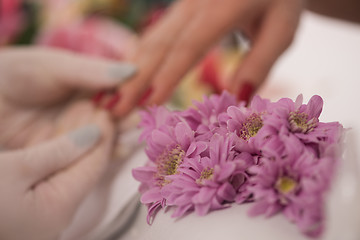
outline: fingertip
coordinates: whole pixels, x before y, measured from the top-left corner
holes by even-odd
[[[169,99],[171,94],[170,90],[169,88],[167,92],[166,92],[159,90],[157,91],[155,90],[149,99],[147,103],[147,105],[151,106],[163,104],[165,102]]]
[[[94,105],[99,105],[103,98],[106,92],[104,91],[100,91],[98,92],[92,97],[92,101]]]
[[[137,107],[143,107],[149,104],[149,102],[151,99],[153,95],[154,90],[152,86],[148,87],[142,88],[141,89],[137,88],[126,89],[124,88],[120,89],[118,94],[120,95],[121,93],[121,98],[117,102],[110,110],[114,117],[118,118],[122,118],[129,114],[131,112]],[[136,91],[131,90],[136,89]]]
[[[127,115],[134,109],[130,107],[122,108],[118,107],[120,108],[116,108],[112,110],[111,109],[111,113],[114,118],[118,120],[120,120],[127,116]]]
[[[121,99],[121,96],[119,92],[114,93],[111,97],[110,97],[106,103],[104,103],[104,107],[105,109],[110,111],[118,104]]]
[[[251,82],[253,81],[249,80],[245,79],[246,80],[240,80],[241,83],[240,86],[237,91],[237,99],[238,101],[242,101],[246,103],[246,104],[249,102],[255,91],[255,85]]]
[[[138,103],[138,106],[142,106],[147,105],[147,103],[150,97],[152,96],[153,92],[153,88],[151,87],[147,89],[143,94]]]
[[[132,110],[135,106],[134,102],[132,99],[133,96],[131,96],[120,93],[122,97],[117,102],[111,109],[108,109],[114,118],[121,119],[124,117],[130,112],[132,111]]]

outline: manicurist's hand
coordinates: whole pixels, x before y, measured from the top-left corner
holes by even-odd
[[[139,73],[125,84],[119,87],[120,101],[112,112],[117,116],[123,116],[133,109],[142,97],[151,89],[151,94],[148,100],[147,104],[161,103],[168,98],[179,81],[196,62],[225,35],[235,30],[242,30],[251,40],[251,48],[235,75],[227,84],[227,89],[238,95],[244,86],[251,86],[255,89],[262,83],[276,60],[292,41],[303,5],[303,0],[225,0],[221,1],[215,0],[179,0],[171,7],[162,19],[145,33],[140,42],[137,53],[132,60],[139,66]]]

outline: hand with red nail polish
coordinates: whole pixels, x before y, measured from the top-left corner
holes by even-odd
[[[277,58],[282,54],[292,41],[305,0],[202,0],[195,1],[185,0],[178,0],[164,14],[162,18],[146,32],[140,40],[137,52],[131,60],[139,66],[139,71],[130,81],[119,87],[122,99],[113,109],[114,114],[121,117],[127,114],[136,106],[147,89],[151,87],[153,90],[147,104],[159,104],[168,99],[179,82],[191,68],[225,36],[230,33],[239,30],[246,34],[251,42],[250,47],[236,73],[227,84],[227,89],[234,94],[240,94],[243,99],[248,99],[251,95],[248,85],[244,91],[240,89],[244,79],[251,79],[253,88],[251,92],[261,85]]]
[[[120,98],[120,97],[119,93],[113,93],[115,94],[111,95],[107,102],[106,102],[104,106],[106,108],[104,109],[111,110],[112,110],[115,105],[119,102]]]
[[[150,88],[148,89],[147,89],[145,93],[144,93],[142,97],[138,103],[138,106],[144,106],[147,102],[151,96],[153,91],[153,90],[154,89]]]
[[[105,94],[105,91],[102,90],[102,91],[97,92],[92,98],[93,103],[96,105],[98,105],[101,101],[103,98]]]

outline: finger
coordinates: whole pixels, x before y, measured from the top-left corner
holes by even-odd
[[[62,135],[75,129],[82,126],[94,123],[94,114],[96,110],[94,105],[88,101],[84,100],[80,100],[75,102],[73,102],[64,108],[61,112],[56,119],[54,123],[55,127],[55,132],[56,136]]]
[[[57,173],[35,189],[35,195],[42,196],[43,194],[50,193],[45,191],[51,187],[52,190],[49,197],[61,202],[67,201],[71,200],[73,207],[76,207],[96,183],[106,168],[110,156],[114,138],[114,129],[108,114],[105,111],[97,112],[95,123],[101,126],[102,138],[98,145],[89,152],[88,152],[76,162],[70,165],[65,169]]]
[[[163,62],[165,57],[169,50],[180,34],[183,27],[193,20],[195,13],[191,5],[197,2],[183,1],[177,2],[170,8],[161,21],[148,31],[143,38],[136,54],[133,60],[139,68],[138,74],[128,82],[121,86],[119,90],[120,102],[113,108],[113,114],[119,117],[126,115],[138,103],[142,96],[147,90],[150,87],[153,76]]]
[[[112,88],[121,84],[136,72],[136,67],[129,63],[120,63],[115,61],[86,56],[70,52],[70,51],[40,47],[23,47],[19,48],[12,48],[2,51],[0,57],[0,67],[3,69],[10,68],[14,65],[19,66],[18,71],[10,71],[11,75],[0,79],[1,90],[5,93],[8,92],[19,95],[29,95],[28,86],[30,82],[32,89],[31,94],[36,96],[28,97],[29,99],[38,98],[49,92],[57,98],[58,95],[63,96],[70,89],[98,90],[108,88]],[[17,84],[9,84],[9,81],[15,79]],[[6,73],[9,71],[2,71]]]
[[[148,104],[157,104],[161,103],[170,97],[172,91],[177,84],[188,71],[192,67],[198,62],[209,49],[219,42],[222,37],[236,26],[239,21],[247,16],[243,12],[243,8],[238,8],[237,4],[233,6],[236,10],[230,10],[226,5],[223,9],[222,3],[218,2],[214,2],[215,6],[207,12],[203,14],[198,14],[197,16],[182,34],[168,55],[154,79],[154,92]],[[230,14],[224,14],[225,9]],[[210,27],[204,27],[205,26],[212,26]]]
[[[63,135],[80,127],[93,123],[94,111],[96,111],[95,106],[88,101],[84,100],[73,101],[66,106],[59,109],[59,113],[50,121],[47,119],[43,121],[41,118],[37,120],[34,126],[40,130],[34,135],[29,137],[28,141],[26,143],[26,147],[34,146],[42,143],[47,140]]]
[[[230,92],[238,94],[240,100],[247,100],[244,98],[249,98],[252,94],[261,84],[265,79],[273,65],[280,55],[285,51],[292,41],[296,30],[300,14],[299,10],[301,7],[288,5],[295,1],[290,1],[285,7],[279,4],[271,8],[265,17],[260,28],[259,32],[254,40],[253,45],[249,52],[244,59],[234,77],[227,84],[227,88]]]
[[[95,144],[99,141],[101,133],[99,127],[96,125],[87,125],[54,139],[46,143],[38,145],[22,150],[18,150],[6,153],[0,156],[4,159],[12,159],[15,168],[18,169],[19,178],[24,180],[26,189],[34,187],[38,183],[49,177],[56,172],[68,166],[95,146]]]
[[[60,83],[66,86],[74,89],[95,90],[114,88],[124,83],[137,72],[137,67],[132,64],[123,62],[117,62],[110,60],[86,56],[78,55],[72,53],[68,53],[68,57],[64,56],[59,63],[60,66],[56,68],[56,75],[61,76],[59,79]]]

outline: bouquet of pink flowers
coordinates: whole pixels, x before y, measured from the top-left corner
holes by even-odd
[[[143,112],[141,126],[143,130],[141,137],[147,144],[146,152],[149,159],[145,166],[133,169],[133,176],[140,182],[141,202],[148,206],[148,223],[151,223],[158,210],[167,207],[174,208],[173,217],[180,217],[187,213],[194,211],[199,215],[204,216],[210,211],[229,207],[234,203],[240,204],[253,202],[253,207],[249,210],[250,217],[263,214],[269,217],[280,212],[292,222],[296,223],[300,230],[308,236],[317,237],[321,235],[324,225],[324,207],[325,195],[331,184],[331,180],[337,163],[340,158],[340,141],[343,130],[342,125],[337,122],[325,123],[319,121],[319,116],[322,110],[323,102],[320,96],[313,96],[307,104],[303,104],[302,94],[294,101],[287,98],[274,102],[255,96],[248,108],[243,102],[238,103],[233,96],[225,92],[222,94],[205,97],[203,102],[194,102],[195,107],[182,111],[170,111],[163,107],[155,107]]]

